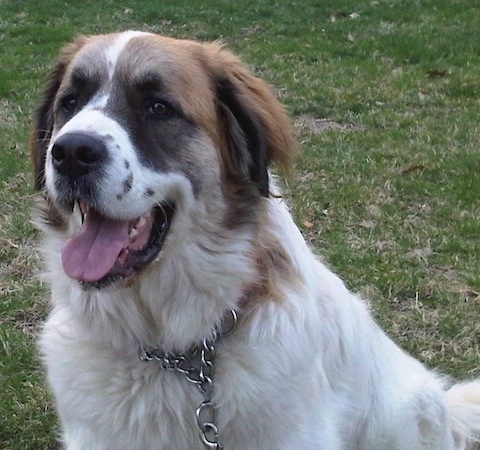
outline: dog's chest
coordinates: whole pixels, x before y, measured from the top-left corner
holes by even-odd
[[[94,448],[100,449],[127,448],[131,449],[168,448],[198,449],[200,443],[195,420],[195,410],[202,400],[202,395],[194,385],[187,382],[181,375],[162,369],[158,362],[145,362],[130,360],[115,360],[99,353],[96,364],[90,352],[88,359],[80,358],[83,362],[83,371],[74,370],[79,363],[69,362],[62,358],[61,364],[50,365],[50,381],[57,394],[58,407],[67,429],[75,429],[75,422],[85,425],[85,435],[80,442],[87,448],[91,438]],[[70,369],[70,374],[64,373]]]
[[[46,358],[50,383],[56,395],[58,409],[63,423],[65,440],[70,448],[93,448],[101,450],[127,448],[133,450],[179,448],[187,450],[197,450],[202,447],[195,411],[205,398],[195,384],[190,382],[184,374],[164,369],[159,361],[142,362],[136,353],[121,355],[66,336],[52,325],[47,323],[41,345]],[[218,406],[217,416],[219,432],[219,440],[226,448],[255,449],[262,443],[262,448],[282,448],[277,439],[285,434],[290,418],[291,407],[287,410],[288,396],[279,396],[268,372],[262,369],[262,362],[244,352],[229,354],[229,348],[220,348],[217,357],[213,400]],[[253,371],[245,371],[246,367],[256,367]],[[260,396],[259,392],[265,392],[266,396]]]

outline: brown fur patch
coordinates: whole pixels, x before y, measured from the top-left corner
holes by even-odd
[[[282,302],[286,301],[285,292],[289,291],[285,289],[285,285],[289,285],[298,290],[302,289],[303,284],[299,274],[296,270],[290,257],[285,250],[283,246],[268,230],[268,222],[263,221],[261,227],[254,245],[254,253],[252,258],[255,262],[259,276],[258,281],[247,289],[242,303],[242,307],[245,313],[253,310],[257,304],[267,301]]]
[[[147,74],[158,74],[165,85],[164,87],[181,107],[185,115],[207,132],[213,139],[216,134],[216,121],[214,91],[210,76],[205,70],[205,63],[203,53],[203,44],[187,40],[181,40],[155,35],[146,35],[132,38],[127,44],[122,57],[123,60],[117,68],[118,71],[125,71],[125,75],[131,83],[140,80]]]

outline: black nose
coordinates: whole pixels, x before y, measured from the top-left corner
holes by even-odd
[[[68,176],[74,178],[86,175],[100,168],[108,158],[108,151],[104,142],[99,136],[83,133],[66,133],[58,138],[52,148],[52,163],[54,168],[60,173]]]

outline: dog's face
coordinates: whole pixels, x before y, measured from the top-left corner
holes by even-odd
[[[32,152],[37,188],[45,190],[49,224],[63,234],[62,265],[67,275],[85,285],[100,287],[119,281],[132,280],[157,258],[168,241],[213,223],[211,230],[250,227],[256,222],[260,202],[269,195],[268,165],[271,159],[283,167],[289,166],[295,146],[286,116],[265,85],[246,71],[236,58],[216,44],[203,44],[166,38],[146,33],[128,32],[120,34],[79,38],[63,50],[38,109],[32,143]]]

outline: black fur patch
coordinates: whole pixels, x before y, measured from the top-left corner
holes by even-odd
[[[243,104],[235,88],[229,80],[224,79],[217,82],[217,97],[219,101],[220,109],[219,113],[226,122],[229,129],[228,137],[229,153],[228,164],[229,176],[234,178],[240,183],[252,184],[262,196],[269,197],[269,183],[267,167],[268,163],[267,156],[267,140],[264,128],[259,119],[254,112],[248,110]]]
[[[123,182],[123,191],[125,194],[129,192],[132,188],[133,184],[133,174],[130,172],[128,176]]]
[[[64,75],[66,66],[63,62],[58,62],[51,73],[44,91],[42,99],[35,113],[31,145],[31,156],[34,166],[35,188],[39,190],[43,189],[45,182],[45,161],[47,150],[54,124],[54,106],[55,98]]]

